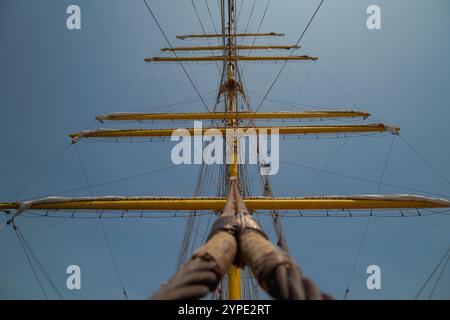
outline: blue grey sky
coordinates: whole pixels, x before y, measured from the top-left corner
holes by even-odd
[[[195,187],[199,166],[173,166],[170,159],[171,142],[134,143],[82,142],[70,147],[69,133],[87,128],[107,127],[93,121],[96,115],[114,111],[188,112],[205,110],[188,80],[177,64],[146,65],[143,60],[167,45],[141,0],[42,0],[36,1],[0,0],[0,151],[0,201],[10,201],[25,186],[17,199],[30,199],[47,195],[90,196],[78,155],[79,151],[91,186],[145,172],[163,169],[153,174],[91,188],[95,195],[162,195],[191,196]],[[300,53],[318,56],[318,62],[293,63],[288,65],[261,110],[298,110],[303,108],[362,109],[374,115],[367,122],[383,122],[401,127],[401,137],[395,138],[383,182],[410,189],[382,185],[379,193],[412,193],[450,199],[449,180],[450,174],[450,73],[449,2],[445,0],[326,0],[302,41]],[[349,299],[412,299],[450,245],[450,217],[445,215],[403,217],[372,217],[350,288]],[[34,218],[25,215],[15,221],[65,299],[123,299],[121,285],[112,262],[98,219]],[[103,219],[103,224],[124,285],[131,299],[145,299],[173,274],[184,230],[185,218],[160,219]],[[368,217],[337,218],[284,217],[283,222],[290,252],[307,275],[318,283],[322,290],[342,299],[349,281]],[[296,139],[281,141],[280,160],[320,169],[337,153],[325,170],[379,182],[392,138],[389,134],[345,139]],[[279,174],[272,178],[274,195],[283,196],[378,193],[378,184],[325,173],[316,176],[317,172],[281,162]],[[0,230],[0,299],[44,299],[43,295],[12,228]],[[286,32],[286,39],[276,43],[295,43],[318,4],[317,0],[282,0],[271,3],[260,31]],[[175,35],[202,32],[190,1],[148,1],[173,45],[184,45]],[[244,78],[253,106],[257,106],[281,66],[275,63],[245,65]],[[187,69],[209,106],[213,105],[218,76],[216,64],[186,64]],[[82,290],[66,290],[66,267],[72,264],[80,265],[82,272]],[[382,290],[366,289],[366,267],[373,264],[380,265],[382,272]],[[81,30],[66,29],[66,7],[74,3],[81,7]],[[382,30],[368,30],[366,9],[371,3],[381,6]],[[431,298],[450,299],[448,266]],[[267,1],[259,0],[247,30],[256,32]],[[214,32],[204,1],[195,0],[206,32]],[[244,0],[238,28],[244,31],[253,1]],[[446,181],[403,141],[409,143],[439,169]],[[61,157],[30,185],[32,180],[50,161],[67,148]],[[217,28],[219,20],[217,1],[209,1]],[[50,298],[58,298],[41,273],[45,290]],[[427,299],[433,285],[432,281],[422,296]],[[252,187],[257,195],[261,187],[255,182]],[[139,162],[141,168],[130,158],[130,154]],[[166,107],[180,101],[192,101]],[[208,191],[217,187],[211,182]]]

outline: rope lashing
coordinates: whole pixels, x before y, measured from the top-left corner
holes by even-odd
[[[292,258],[285,251],[278,248],[271,243],[257,222],[249,213],[239,193],[237,181],[231,179],[229,196],[223,211],[212,227],[207,242],[197,250],[188,262],[182,266],[171,280],[162,286],[151,298],[167,300],[199,299],[215,289],[232,264],[243,266],[248,265],[257,278],[259,283],[264,290],[275,299],[291,300],[320,299],[331,299],[328,295],[322,294],[318,288],[311,280],[304,278],[300,269]]]

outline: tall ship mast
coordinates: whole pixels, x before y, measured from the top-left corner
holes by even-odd
[[[147,8],[165,37],[168,45],[160,51],[171,55],[145,58],[146,63],[177,63],[191,81],[183,63],[216,63],[221,71],[215,104],[210,106],[202,99],[206,112],[164,113],[123,112],[98,115],[96,119],[101,123],[120,122],[151,123],[161,121],[170,121],[174,123],[185,121],[207,121],[211,126],[198,128],[194,127],[185,128],[176,137],[222,135],[224,139],[224,153],[230,152],[230,162],[221,164],[220,175],[217,180],[217,196],[164,197],[138,196],[134,197],[114,196],[98,197],[94,196],[74,198],[62,197],[51,197],[30,201],[0,202],[0,209],[12,215],[7,224],[14,224],[14,219],[27,211],[88,211],[96,213],[106,211],[129,212],[162,211],[166,212],[189,211],[193,213],[186,222],[186,231],[178,261],[178,271],[171,280],[151,297],[158,299],[176,299],[201,298],[211,293],[214,298],[237,300],[256,297],[248,292],[249,282],[257,281],[270,296],[279,299],[327,298],[318,293],[313,281],[303,278],[300,270],[290,255],[280,219],[280,211],[306,212],[319,211],[356,212],[360,210],[375,212],[379,210],[394,209],[449,208],[450,200],[413,195],[340,195],[329,196],[273,197],[270,175],[263,173],[271,170],[271,165],[265,162],[257,147],[260,172],[264,187],[263,196],[251,196],[249,192],[250,182],[247,176],[247,164],[239,162],[241,143],[239,132],[247,133],[246,137],[264,132],[286,137],[330,135],[347,135],[367,133],[383,133],[399,135],[400,128],[380,123],[366,124],[314,125],[259,125],[258,122],[286,121],[299,123],[303,120],[340,119],[370,119],[371,113],[358,110],[313,110],[297,112],[260,112],[265,97],[256,108],[252,108],[242,76],[242,62],[281,62],[282,69],[291,61],[315,61],[319,57],[295,54],[301,43],[301,36],[298,42],[287,45],[258,43],[260,39],[281,38],[284,34],[272,32],[256,33],[239,32],[237,26],[237,0],[221,0],[220,33],[189,34],[177,36],[178,40],[206,39],[209,45],[174,47],[165,35],[151,9],[145,1]],[[143,139],[173,137],[176,128],[150,128],[141,128],[85,130],[69,134],[73,144],[89,140],[137,141]],[[187,248],[192,245],[191,234],[196,213],[213,212],[217,215],[203,244],[189,257]],[[276,244],[272,243],[254,215],[258,211],[269,212],[276,236]],[[266,51],[287,53],[282,55],[258,54]],[[199,184],[204,177],[203,168],[208,165],[203,163],[199,178]],[[249,45],[244,39],[254,39]],[[210,40],[217,44],[211,45]]]

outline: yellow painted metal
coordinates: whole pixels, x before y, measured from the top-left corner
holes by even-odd
[[[283,37],[285,34],[271,32],[269,33],[243,33],[229,34],[225,34],[226,39],[227,38],[242,37],[268,37],[272,36],[279,37]],[[221,38],[224,36],[221,34],[192,34],[190,35],[181,35],[177,36],[178,39],[183,40],[190,38]]]
[[[293,45],[238,45],[236,46],[204,46],[182,47],[167,48],[163,48],[160,50],[164,52],[169,51],[169,52],[182,51],[207,51],[220,50],[218,51],[227,50],[271,50],[273,49],[278,50],[278,49],[282,50],[297,49],[301,46]]]
[[[367,125],[343,125],[331,126],[296,126],[274,127],[239,127],[249,134],[254,134],[264,130],[269,134],[272,130],[276,129],[280,135],[290,135],[338,133],[353,133],[376,132],[390,132],[393,134],[398,134],[400,130],[398,127],[392,127],[381,124],[371,124]],[[81,138],[114,138],[137,137],[157,137],[172,136],[172,133],[177,136],[190,136],[194,135],[194,128],[188,128],[184,129],[131,129],[123,130],[119,129],[105,130],[92,130],[69,134],[74,141]],[[227,129],[233,130],[225,127],[220,128],[202,128],[202,135],[216,135],[218,131],[225,135]],[[215,129],[214,131],[209,129]]]
[[[241,300],[241,275],[240,268],[234,265],[232,265],[228,271],[229,282],[228,285],[228,298],[231,300]],[[231,139],[233,139],[233,162],[228,168],[229,179],[238,179],[238,175],[237,150],[237,141],[235,136],[232,136]],[[227,111],[231,113],[236,113],[237,107],[237,97],[236,86],[228,86],[228,90],[227,92],[228,98],[228,102]],[[233,63],[229,62],[228,65],[228,83],[234,82],[234,67]],[[237,118],[233,118],[227,122],[227,127],[235,128],[237,124]],[[229,49],[229,53],[231,57],[231,52]],[[229,135],[226,139],[230,139]]]
[[[450,207],[450,199],[437,199],[418,196],[390,195],[386,196],[335,196],[290,198],[250,197],[244,198],[244,202],[249,210],[330,210],[347,210],[394,209],[423,208],[445,208]],[[221,211],[225,205],[227,198],[217,197],[187,197],[183,198],[167,197],[123,198],[99,197],[97,198],[67,198],[54,200],[48,199],[29,203],[26,209],[35,210],[99,210],[122,211],[126,210],[163,211]],[[12,203],[0,203],[0,210],[17,210],[20,205],[17,201]]]
[[[240,119],[244,120],[263,119],[292,119],[315,118],[330,118],[353,117],[361,117],[366,118],[370,116],[370,113],[361,111],[335,110],[330,111],[316,111],[294,112],[222,112],[200,113],[116,113],[103,115],[95,117],[99,121],[136,121],[169,120],[223,120]]]
[[[241,281],[240,268],[233,264],[228,271],[228,299],[231,300],[241,300]]]
[[[19,205],[16,203],[0,203],[0,210],[10,210],[17,209]]]
[[[236,179],[238,175],[237,152],[237,146],[236,137],[233,136],[233,163],[229,165],[229,177],[231,178],[236,177]],[[228,96],[228,111],[232,114],[236,114],[237,96],[234,86],[230,86],[230,90],[227,92]],[[234,82],[234,67],[232,63],[228,63],[228,82]],[[227,122],[227,127],[232,128],[236,127],[237,122],[235,117],[231,119],[231,120]]]
[[[231,55],[225,56],[209,56],[175,57],[161,57],[145,58],[144,61],[149,62],[198,62],[221,61],[279,61],[312,60],[317,60],[319,57],[313,57],[305,55],[299,56],[253,56]]]

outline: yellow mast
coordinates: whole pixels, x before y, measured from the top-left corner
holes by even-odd
[[[301,46],[294,45],[239,45],[230,47],[234,50],[282,50],[297,49]],[[167,48],[163,48],[160,50],[164,52],[167,51],[171,52],[180,51],[211,51],[220,50],[218,51],[228,50],[229,46],[195,46],[191,47],[181,47]]]
[[[223,55],[224,60],[222,60],[224,64],[227,63],[227,70],[228,74],[227,79],[227,95],[228,101],[227,112],[238,115],[237,110],[237,85],[232,85],[235,83],[234,76],[235,68],[234,64],[237,60],[236,51],[236,38],[231,34],[236,31],[233,16],[234,11],[234,0],[228,0],[228,37],[226,45],[229,46]],[[241,300],[241,272],[239,267],[232,263],[228,271],[228,300]],[[240,184],[238,175],[237,152],[237,143],[236,136],[233,136],[233,163],[228,167],[229,183],[234,179],[239,190]],[[239,123],[239,119],[233,118],[226,122],[227,127],[236,128]],[[224,1],[222,1],[222,12],[224,12]],[[224,16],[222,16],[222,23],[224,23]],[[225,30],[225,25],[223,25],[223,30]],[[227,141],[225,142],[228,144],[231,142]]]
[[[240,268],[233,264],[230,268],[228,272],[228,298],[231,300],[241,300],[241,283],[240,285],[241,277]],[[228,171],[230,180],[235,179],[237,180],[239,185],[238,175],[237,152],[237,143],[236,138],[237,137],[233,136],[233,163],[229,165]],[[228,111],[233,114],[237,113],[236,112],[237,98],[235,86],[227,86],[231,89],[228,90]],[[234,67],[231,61],[228,65],[228,83],[234,82]],[[231,121],[227,121],[227,126],[235,129],[238,122],[236,118],[232,118]]]

